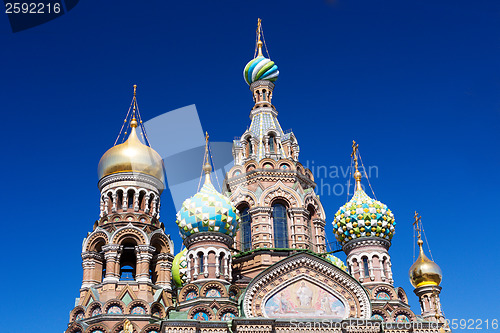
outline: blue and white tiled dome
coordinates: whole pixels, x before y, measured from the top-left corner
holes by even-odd
[[[218,232],[229,236],[234,237],[239,226],[240,219],[237,209],[233,206],[228,198],[217,192],[209,180],[208,174],[206,180],[200,191],[190,198],[184,201],[180,210],[177,214],[177,224],[180,230],[181,237],[184,239],[191,235],[202,232]]]

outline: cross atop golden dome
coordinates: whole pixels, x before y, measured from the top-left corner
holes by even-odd
[[[417,243],[419,247],[419,255],[417,259],[413,264],[410,269],[409,274],[411,284],[416,288],[423,286],[430,285],[439,285],[442,279],[442,273],[440,267],[426,256],[423,249],[422,231],[422,227],[421,216],[420,217],[416,211],[414,217],[415,220],[413,224],[416,232],[418,239]]]

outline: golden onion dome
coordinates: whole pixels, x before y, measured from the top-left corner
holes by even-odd
[[[423,241],[419,238],[418,243],[420,252],[419,256],[415,262],[411,267],[409,271],[409,275],[411,284],[416,288],[427,285],[433,285],[438,286],[442,279],[442,272],[439,266],[425,255],[422,247]]]
[[[138,137],[136,132],[137,122],[134,116],[131,122],[131,131],[129,136],[126,141],[109,149],[101,158],[98,167],[98,175],[99,179],[111,174],[126,172],[134,172],[148,174],[158,179],[164,184],[163,162],[161,157],[155,150],[141,142]]]

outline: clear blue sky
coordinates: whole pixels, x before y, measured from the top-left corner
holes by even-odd
[[[442,302],[447,318],[500,319],[498,276],[500,272],[498,232],[500,144],[500,2],[496,1],[363,1],[359,0],[315,1],[202,1],[81,1],[72,11],[51,22],[23,32],[11,33],[6,14],[0,14],[1,75],[0,90],[4,142],[2,146],[4,250],[1,279],[0,323],[2,332],[63,332],[81,284],[82,273],[80,253],[82,241],[98,216],[97,164],[102,154],[113,144],[130,102],[132,84],[139,84],[139,104],[145,120],[186,105],[195,103],[204,129],[210,131],[212,140],[226,143],[244,132],[253,100],[240,72],[253,55],[257,16],[262,18],[268,47],[281,72],[273,98],[283,129],[293,128],[301,147],[301,161],[327,166],[348,167],[352,139],[358,140],[364,163],[378,168],[378,176],[370,179],[376,195],[394,211],[398,225],[391,250],[395,284],[406,289],[413,311],[419,312],[418,302],[407,276],[413,253],[412,217],[415,210],[421,213],[433,255],[444,272]],[[162,220],[176,242],[176,250],[180,245],[170,193],[163,193]],[[327,215],[327,235],[333,241],[331,221],[346,195],[321,195]],[[332,186],[346,179],[324,179]]]

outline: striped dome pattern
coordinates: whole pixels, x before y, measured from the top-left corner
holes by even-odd
[[[185,249],[179,253],[175,256],[173,261],[172,264],[172,278],[177,287],[181,288],[185,282],[186,284],[187,278],[187,261],[186,257],[187,249]]]
[[[395,221],[394,216],[390,209],[384,204],[369,197],[362,189],[357,189],[351,200],[339,209],[335,215],[335,219],[333,223],[334,233],[338,242],[342,245],[353,239],[364,237],[379,237],[390,241],[395,233]]]
[[[263,56],[259,56],[248,62],[243,71],[244,78],[248,85],[250,85],[254,82],[260,80],[268,80],[273,82],[277,80],[279,73],[277,65],[269,59]]]
[[[210,182],[205,182],[200,191],[192,197],[184,201],[180,210],[177,214],[177,224],[180,230],[181,237],[184,239],[191,235],[202,232],[218,232],[229,236],[234,237],[238,228],[240,219],[236,208],[231,203],[228,198],[217,192]]]

